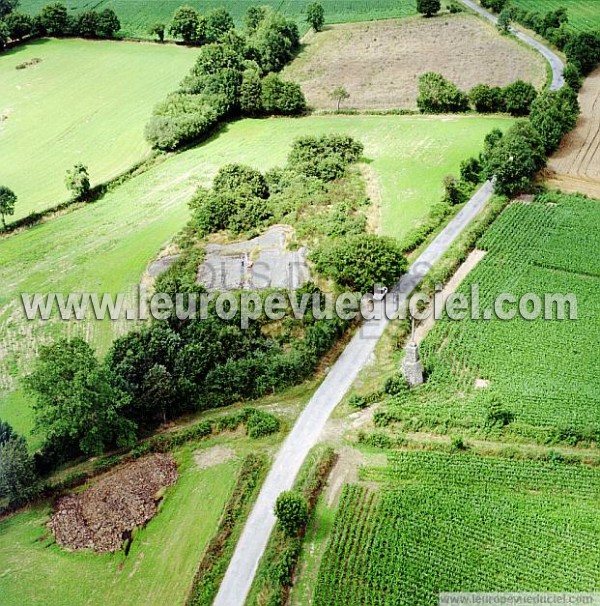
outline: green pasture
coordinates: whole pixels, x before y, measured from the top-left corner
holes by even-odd
[[[92,3],[85,0],[65,0],[65,4],[74,15],[85,10],[100,10],[110,7],[117,13],[122,25],[121,35],[135,37],[149,37],[147,28],[156,22],[169,23],[174,12],[179,6],[188,5],[203,13],[224,6],[232,15],[238,25],[243,25],[243,17],[250,6],[267,5],[287,16],[297,19],[302,32],[306,29],[305,12],[308,2],[304,0],[192,0],[188,2],[181,0],[102,0]],[[394,18],[410,15],[416,13],[416,0],[379,0],[375,2],[368,0],[322,0],[326,15],[327,22],[332,23]],[[49,1],[45,0],[22,0],[20,9],[32,14],[38,13]]]
[[[369,482],[369,488],[351,484],[344,488],[321,564],[311,603],[321,606],[363,606],[397,604],[408,606],[436,606],[439,602],[439,592],[578,591],[595,592],[600,572],[598,553],[600,474],[598,469],[582,466],[425,452],[388,453],[388,466],[362,469],[361,477]]]
[[[198,469],[193,459],[193,448],[191,444],[177,452],[180,477],[175,485],[168,489],[159,513],[143,529],[136,531],[130,553],[98,554],[91,552],[69,552],[56,545],[46,525],[50,513],[48,507],[34,507],[0,522],[0,602],[5,606],[26,604],[30,605],[61,606],[68,604],[127,604],[133,606],[158,606],[183,604],[204,549],[215,532],[225,504],[234,486],[239,460],[234,460],[204,469]]]
[[[93,185],[114,177],[145,157],[150,151],[142,132],[154,105],[174,89],[193,64],[196,51],[179,46],[120,42],[45,39],[9,50],[0,57],[0,166],[0,183],[11,188],[19,196],[14,219],[55,205],[70,197],[65,185],[65,172],[79,161],[88,166]],[[16,69],[17,65],[27,62],[36,57],[42,61],[24,69]]]

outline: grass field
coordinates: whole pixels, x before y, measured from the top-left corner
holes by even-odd
[[[431,70],[440,73],[466,91],[481,83],[497,86],[504,86],[519,79],[530,82],[541,89],[547,80],[546,64],[541,55],[507,37],[500,36],[494,27],[475,16],[462,14],[426,19],[421,17],[366,23],[338,25],[306,37],[306,45],[300,54],[284,71],[286,77],[301,84],[310,106],[322,109],[335,109],[337,103],[330,98],[331,91],[340,84],[349,92],[350,98],[343,103],[343,107],[362,109],[415,108],[418,94],[418,76]]]
[[[191,0],[187,3],[182,0],[151,1],[141,0],[101,0],[97,2],[89,2],[85,0],[66,0],[65,3],[73,14],[89,9],[100,10],[109,7],[115,10],[122,24],[121,35],[137,37],[148,37],[147,31],[149,26],[158,21],[169,23],[174,12],[179,6],[189,5],[204,13],[212,9],[225,6],[239,25],[243,25],[243,17],[250,6],[261,5],[271,6],[285,15],[297,19],[302,31],[306,29],[305,17],[306,1],[302,0],[224,0]],[[322,0],[328,22],[332,23],[401,17],[416,13],[416,0],[379,0],[375,2],[368,0]],[[20,9],[33,14],[37,13],[48,1],[44,0],[21,0]]]
[[[47,208],[67,199],[69,195],[64,182],[66,170],[78,162],[87,164],[93,185],[120,174],[150,152],[144,139],[143,130],[154,105],[174,89],[193,63],[196,51],[171,45],[124,43],[55,39],[37,41],[3,53],[0,63],[0,131],[1,182],[15,191],[19,198],[14,219]],[[18,70],[14,67],[33,58],[42,59],[37,65]]]
[[[569,23],[574,29],[582,31],[597,30],[600,26],[600,6],[597,0],[511,0],[511,4],[531,11],[535,11],[543,13],[563,7],[567,9],[569,18]]]
[[[0,418],[15,422],[25,433],[30,422],[24,407],[25,399],[20,393],[9,395],[19,375],[28,369],[39,343],[61,334],[82,335],[90,339],[101,351],[105,351],[114,336],[128,330],[127,322],[24,322],[18,293],[78,292],[123,293],[131,295],[149,262],[158,251],[184,224],[188,216],[186,202],[199,184],[208,184],[218,168],[228,162],[244,162],[264,170],[285,162],[291,141],[297,136],[330,132],[346,132],[364,142],[366,155],[378,180],[382,195],[381,225],[384,233],[401,238],[441,197],[443,175],[457,171],[461,160],[480,151],[485,133],[495,127],[507,128],[512,122],[508,119],[489,117],[440,117],[355,116],[351,117],[317,117],[293,119],[245,120],[227,125],[220,135],[204,145],[169,158],[145,173],[131,179],[97,202],[19,233],[0,240],[0,257],[6,261],[0,268],[0,279],[4,286],[0,295],[0,330],[2,337],[0,352]]]
[[[600,375],[597,362],[597,345],[600,338],[598,291],[600,287],[600,264],[596,255],[589,254],[600,246],[600,202],[582,197],[550,195],[530,204],[512,204],[496,221],[476,246],[488,252],[461,285],[458,291],[470,298],[472,284],[478,284],[482,318],[500,293],[512,293],[518,299],[526,293],[535,293],[543,300],[545,293],[573,293],[577,299],[577,320],[526,320],[518,315],[510,321],[499,320],[493,313],[490,320],[438,321],[421,345],[422,356],[429,375],[425,387],[390,405],[390,411],[403,428],[424,431],[431,429],[444,433],[459,431],[468,435],[485,434],[499,439],[574,444],[579,441],[598,444],[600,440]],[[489,426],[488,415],[494,402],[513,418],[505,427]],[[476,378],[488,381],[487,389],[476,388]]]
[[[196,468],[193,458],[193,446],[186,446],[176,453],[180,476],[178,482],[167,491],[164,503],[156,517],[143,529],[136,532],[128,557],[122,552],[114,554],[97,554],[89,552],[69,553],[55,544],[45,525],[48,519],[48,509],[35,508],[13,516],[0,523],[0,600],[4,606],[27,604],[31,605],[60,606],[67,604],[125,604],[136,606],[183,604],[202,553],[216,529],[224,506],[234,486],[239,460],[234,460],[204,469]]]
[[[439,603],[439,591],[595,591],[599,577],[600,471],[594,468],[547,463],[421,452],[402,452],[388,455],[388,467],[364,469],[362,479],[382,483],[378,491],[355,485],[347,485],[344,490],[321,565],[312,602],[321,606],[361,606],[402,604],[406,606],[433,606]]]

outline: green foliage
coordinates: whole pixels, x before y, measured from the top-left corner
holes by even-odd
[[[419,78],[419,94],[417,100],[417,106],[422,113],[445,113],[464,112],[469,109],[469,101],[467,95],[461,91],[452,83],[447,80],[440,74],[432,72],[423,73]]]
[[[391,287],[401,276],[407,268],[407,262],[397,241],[391,238],[367,234],[356,235],[352,235],[329,241],[321,245],[311,253],[310,257],[319,273],[334,280],[342,287],[348,288],[361,293],[371,292],[375,284]]]
[[[426,17],[431,17],[435,14],[441,10],[441,4],[440,0],[417,0],[416,5],[417,11],[422,14]]]
[[[533,85],[523,81],[519,80],[503,88],[503,92],[506,110],[513,116],[524,116],[529,114],[531,106],[537,95],[537,91]]]
[[[364,396],[360,396],[359,394],[353,393],[350,397],[348,401],[349,405],[353,408],[362,409],[367,408],[368,404]]]
[[[14,40],[19,40],[31,34],[33,30],[33,22],[30,16],[22,13],[14,12],[5,17],[5,22],[8,28],[10,34],[10,38]]]
[[[600,61],[600,33],[584,32],[573,34],[564,47],[564,51],[570,63],[574,64],[581,72],[583,75],[587,75],[597,66]]]
[[[218,41],[235,27],[233,19],[228,11],[224,7],[220,7],[208,12],[206,15],[206,31],[205,35],[208,42],[216,42]]]
[[[452,175],[447,175],[444,179],[445,199],[452,205],[462,204],[468,200],[468,193],[460,182]]]
[[[325,11],[323,5],[318,2],[312,2],[307,5],[306,12],[306,20],[309,25],[317,32],[322,31],[325,20]]]
[[[503,89],[499,87],[492,87],[486,84],[479,84],[469,91],[469,99],[477,111],[481,113],[491,113],[502,112],[506,110],[506,106]]]
[[[481,4],[484,8],[488,8],[497,13],[501,13],[508,3],[508,0],[481,0]]]
[[[9,40],[10,36],[10,30],[8,25],[4,21],[0,21],[0,50],[4,50]]]
[[[19,4],[19,0],[0,0],[0,20],[7,16],[11,13],[15,11],[15,10]]]
[[[5,186],[0,186],[0,216],[2,220],[2,225],[4,230],[6,227],[6,216],[10,216],[14,215],[16,202],[17,202],[17,196],[12,190]]]
[[[186,43],[194,43],[198,41],[200,20],[198,12],[193,8],[189,6],[180,6],[175,12],[169,27],[169,34],[182,39]]]
[[[338,86],[331,92],[330,96],[333,100],[337,102],[337,111],[339,112],[341,102],[350,98],[350,94],[348,92],[343,86]]]
[[[306,101],[300,86],[296,83],[282,80],[277,74],[271,73],[264,77],[261,83],[261,94],[259,107],[267,114],[274,114],[291,115],[303,112],[306,108]]]
[[[98,28],[96,33],[98,37],[105,38],[113,38],[116,33],[121,29],[121,24],[115,12],[111,8],[106,8],[99,13],[98,18]]]
[[[240,110],[244,115],[255,116],[262,114],[264,110],[262,103],[262,85],[260,76],[256,70],[247,69],[243,75],[239,96]]]
[[[390,377],[385,381],[384,388],[384,392],[389,395],[394,396],[399,396],[408,392],[409,388],[408,384],[402,375],[399,374],[392,377]]]
[[[16,435],[12,427],[9,423],[0,420],[0,446],[7,442],[10,439]]]
[[[512,18],[512,10],[509,8],[504,8],[500,13],[498,19],[497,26],[499,30],[503,33],[508,33],[511,24]]]
[[[75,30],[79,36],[84,37],[92,38],[96,37],[99,26],[99,21],[98,14],[94,11],[87,11],[80,14],[76,22]]]
[[[46,33],[52,36],[60,36],[69,34],[70,24],[66,6],[60,2],[55,2],[44,7],[40,14],[40,23]]]
[[[159,42],[164,42],[164,38],[166,29],[166,25],[162,22],[156,22],[149,28],[148,33],[157,37]]]
[[[567,63],[563,72],[563,76],[567,85],[575,91],[579,91],[583,83],[583,77],[579,69],[575,64],[571,63]]]
[[[254,33],[261,23],[266,17],[268,13],[268,6],[249,6],[244,17],[244,23],[247,31],[250,34]]]
[[[536,173],[545,165],[544,143],[540,135],[530,123],[525,121],[514,124],[484,158],[484,172],[487,178],[496,177],[496,191],[509,196],[513,196],[527,189]]]
[[[543,142],[546,154],[554,152],[559,146],[563,136],[575,127],[580,110],[576,94],[570,87],[566,86],[558,91],[546,91],[540,95],[532,105],[530,119],[532,125],[539,133]]]
[[[298,535],[304,528],[308,519],[308,504],[304,496],[294,491],[284,491],[277,497],[274,512],[278,522],[279,526],[286,535],[290,537]]]
[[[255,439],[267,436],[279,431],[280,425],[279,420],[273,414],[262,411],[256,410],[250,414],[246,423],[246,427],[247,433],[250,438]]]
[[[478,159],[472,157],[462,161],[460,167],[460,174],[461,178],[464,182],[474,184],[478,184],[481,180],[482,165]]]
[[[90,181],[87,167],[79,162],[71,169],[67,171],[65,181],[66,186],[72,193],[75,198],[83,200],[87,199],[90,192]]]
[[[91,347],[82,339],[62,339],[51,345],[42,347],[33,371],[26,379],[27,389],[37,398],[34,407],[36,428],[43,433],[50,442],[75,442],[84,454],[91,455],[99,454],[110,445],[124,446],[131,443],[135,425],[122,417],[122,410],[127,403],[127,398],[112,387],[109,374],[98,362]]]
[[[213,190],[217,193],[240,192],[247,192],[254,196],[265,199],[269,197],[269,191],[267,182],[264,176],[257,170],[247,165],[235,164],[229,164],[220,168],[213,181]]]
[[[0,441],[0,500],[6,499],[10,507],[22,505],[36,495],[39,489],[38,480],[33,459],[28,451],[27,444],[24,438],[13,433],[8,439]]]

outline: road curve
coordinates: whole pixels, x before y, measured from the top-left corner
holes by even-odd
[[[550,86],[550,90],[558,90],[564,86],[565,82],[563,75],[564,68],[564,64],[560,58],[552,51],[544,45],[521,31],[511,26],[509,29],[514,35],[528,45],[534,48],[543,55],[550,65],[552,72],[552,82]],[[472,0],[461,0],[465,5],[496,25],[498,21],[498,18],[481,6]]]
[[[391,316],[406,300],[415,287],[420,283],[433,264],[440,259],[454,241],[485,205],[493,193],[493,185],[489,180],[475,194],[413,264],[385,300],[389,311],[381,319],[365,321],[333,366],[301,414],[279,451],[243,530],[213,606],[243,606],[249,591],[260,560],[276,521],[273,511],[276,498],[282,491],[290,489],[299,470],[310,449],[316,444],[329,416],[348,390],[373,352],[378,341],[389,322],[386,316]]]

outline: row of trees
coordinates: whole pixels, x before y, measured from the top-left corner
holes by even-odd
[[[198,140],[209,132],[221,120],[232,115],[295,114],[305,111],[306,101],[298,84],[282,80],[272,72],[277,72],[291,59],[299,45],[299,34],[296,24],[265,7],[251,7],[246,16],[246,29],[241,32],[233,28],[233,21],[227,12],[221,9],[211,12],[214,18],[208,30],[204,28],[203,39],[204,43],[194,66],[182,82],[179,90],[157,105],[146,128],[146,137],[153,146],[162,149],[174,149],[183,144]],[[196,11],[183,6],[176,13],[177,32],[187,31],[181,16],[182,11]],[[190,36],[193,28],[189,27]]]
[[[75,17],[68,14],[67,8],[62,2],[56,2],[45,6],[38,16],[32,17],[26,14],[12,11],[0,18],[0,45],[4,46],[9,40],[17,41],[30,37],[38,37],[46,35],[59,37],[64,36],[79,36],[89,38],[113,38],[121,27],[118,17],[112,9],[108,8],[99,12],[93,11],[86,11]],[[15,7],[18,3],[12,2]]]
[[[547,156],[557,149],[564,135],[575,127],[579,113],[579,106],[576,93],[568,85],[557,91],[545,91],[533,102],[529,119],[516,122],[504,135],[498,130],[492,131],[486,138],[483,152],[478,159],[470,158],[461,164],[461,177],[468,182],[477,183],[483,178],[488,179],[496,176],[496,190],[500,193],[512,196],[528,188],[536,174],[545,166]]]
[[[416,104],[422,113],[447,113],[466,112],[473,106],[477,111],[485,113],[507,112],[514,116],[523,116],[528,114],[537,95],[536,89],[529,83],[519,80],[504,87],[493,87],[483,84],[475,86],[468,94],[462,91],[454,84],[446,79],[440,74],[433,72],[427,72],[419,77],[419,93]]]

